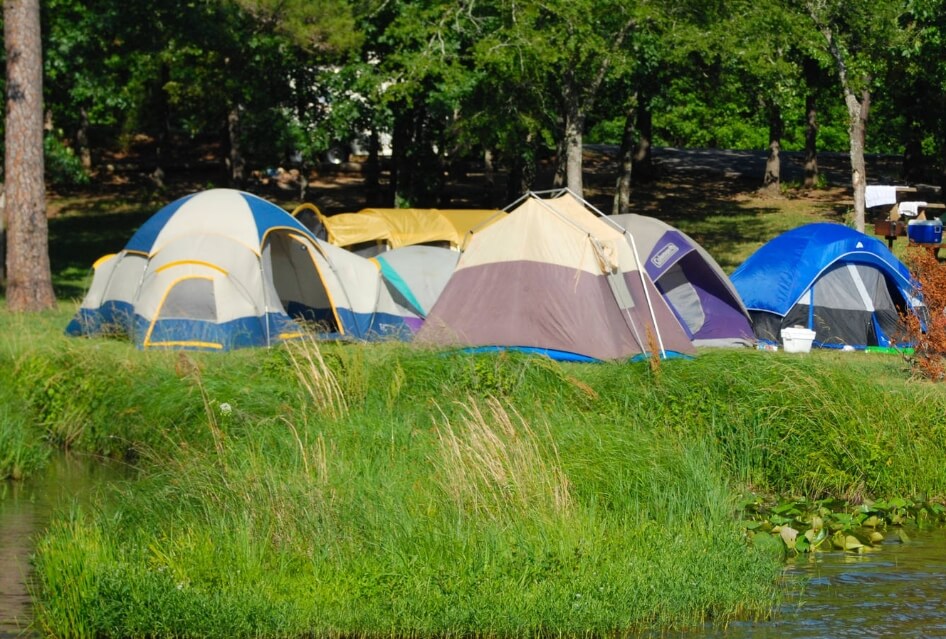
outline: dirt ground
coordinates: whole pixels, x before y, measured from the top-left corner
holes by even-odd
[[[730,203],[741,198],[758,199],[765,165],[765,152],[659,148],[654,150],[655,181],[634,183],[632,194],[633,212],[656,216],[669,221],[691,217],[695,210],[712,209],[711,203]],[[800,153],[782,153],[782,179],[785,198],[806,201],[821,207],[829,207],[842,216],[852,205],[849,158],[846,153],[823,153],[818,159],[823,183],[819,189],[807,190],[799,188],[803,180],[802,158]],[[356,211],[371,205],[356,162],[313,176],[308,186],[308,198],[328,214]],[[584,196],[595,206],[607,214],[611,211],[618,167],[616,147],[586,147],[584,162]],[[490,188],[483,173],[472,170],[461,180],[450,183],[449,192],[450,208],[501,208],[505,206],[502,176]],[[870,156],[868,160],[868,183],[899,184],[900,158],[893,156]],[[542,166],[538,173],[532,190],[540,191],[553,188],[551,166]]]
[[[736,202],[762,198],[759,192],[765,165],[764,151],[656,148],[653,154],[657,179],[633,184],[631,200],[633,211],[671,221],[698,218],[728,209]],[[101,157],[91,186],[54,195],[50,202],[50,217],[55,217],[70,196],[164,203],[186,194],[226,183],[222,165],[212,148],[191,148],[157,176],[146,144],[125,152]],[[314,203],[326,214],[353,212],[371,206],[383,206],[382,202],[366,190],[362,161],[353,161],[341,165],[321,167],[309,172],[306,187],[279,168],[255,172],[245,188],[291,209],[304,200]],[[783,199],[829,210],[842,217],[851,207],[850,166],[847,153],[822,153],[819,157],[821,188],[802,190],[802,158],[800,153],[782,152]],[[588,145],[584,157],[584,197],[602,211],[610,214],[618,167],[616,147]],[[472,167],[462,178],[449,182],[446,208],[501,208],[509,204],[505,194],[505,176],[498,174],[491,185],[482,171]],[[900,158],[895,156],[868,156],[868,183],[899,184]],[[551,163],[539,166],[533,190],[540,191],[553,188]],[[381,179],[383,189],[386,184],[386,172]]]
[[[715,255],[723,268],[732,270],[755,248],[788,225],[815,219],[845,220],[852,206],[848,155],[823,153],[818,160],[823,177],[820,189],[801,190],[802,164],[798,153],[783,153],[783,194],[775,199],[759,194],[765,162],[764,152],[658,148],[654,150],[656,180],[632,185],[632,212],[660,218],[686,231]],[[187,194],[226,184],[221,161],[212,151],[197,148],[169,165],[159,181],[147,154],[133,151],[98,158],[96,175],[90,185],[51,193],[48,202],[51,257],[55,273],[75,275],[59,286],[62,296],[82,296],[81,283],[93,261],[102,255],[119,251],[139,225],[165,204]],[[337,166],[327,166],[311,172],[304,197],[329,215],[380,205],[369,198],[359,161]],[[618,167],[615,147],[587,147],[584,161],[584,196],[601,211],[610,214]],[[463,178],[449,184],[450,208],[501,208],[506,206],[504,177],[499,174],[491,187],[482,171],[469,170]],[[276,179],[256,180],[245,188],[291,211],[301,200],[299,184]],[[868,157],[868,183],[899,184],[899,157]],[[552,166],[542,165],[532,188],[537,191],[552,189]],[[773,218],[783,219],[785,224],[773,223]]]

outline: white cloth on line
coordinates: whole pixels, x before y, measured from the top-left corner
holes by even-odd
[[[900,215],[911,217],[915,217],[919,214],[919,209],[927,206],[927,202],[918,201],[899,202],[898,208]]]
[[[897,200],[896,195],[896,187],[885,185],[867,185],[865,191],[866,208],[877,206],[895,204]]]

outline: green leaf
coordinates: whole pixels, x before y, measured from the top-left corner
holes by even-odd
[[[788,549],[795,550],[796,546],[796,540],[798,539],[799,531],[788,526],[785,526],[780,529],[779,534]]]

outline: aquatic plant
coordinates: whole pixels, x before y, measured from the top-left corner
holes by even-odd
[[[910,539],[909,528],[923,528],[946,523],[946,508],[942,503],[919,499],[894,498],[889,500],[868,502],[855,506],[836,499],[811,500],[803,498],[775,500],[752,494],[746,496],[739,505],[745,519],[742,523],[750,540],[759,535],[769,535],[783,542],[786,552],[791,554],[812,553],[821,550],[839,550],[860,553],[876,550],[891,539],[902,542]]]

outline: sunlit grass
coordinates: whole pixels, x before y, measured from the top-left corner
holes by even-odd
[[[68,340],[17,355],[14,389],[48,431],[64,409],[55,398],[76,397],[85,426],[71,443],[74,449],[137,458],[142,477],[93,509],[60,520],[44,538],[37,552],[40,616],[51,634],[250,636],[298,636],[616,634],[651,626],[667,628],[769,613],[776,601],[780,549],[748,544],[738,524],[737,495],[746,490],[792,495],[868,498],[946,494],[944,401],[933,386],[909,380],[898,357],[853,353],[786,354],[751,351],[705,351],[696,360],[664,362],[658,376],[645,364],[565,365],[515,354],[473,355],[416,350],[408,345],[306,344],[307,354],[281,348],[220,354],[142,353],[121,342]],[[327,396],[306,390],[314,378],[327,385]],[[345,410],[328,401],[342,394]]]

